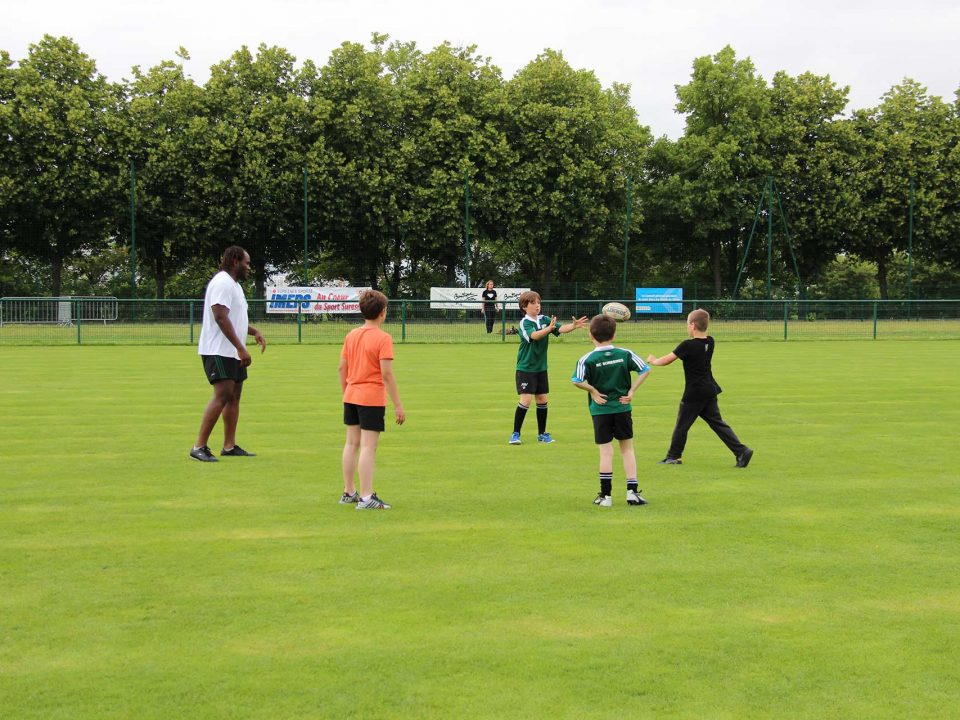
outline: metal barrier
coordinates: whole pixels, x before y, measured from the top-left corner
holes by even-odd
[[[54,323],[61,326],[72,326],[75,321],[99,321],[104,323],[117,320],[119,311],[119,300],[114,296],[64,296],[62,297],[8,297],[0,298],[0,328],[5,324],[33,324]]]
[[[675,342],[686,335],[685,314],[699,306],[711,312],[710,332],[727,340],[760,340],[771,341],[869,339],[960,339],[960,300],[882,301],[878,300],[832,301],[684,300],[681,314],[636,314],[618,327],[617,340],[624,343]],[[200,334],[203,300],[135,300],[75,297],[71,298],[0,298],[0,345],[45,345],[86,344],[113,345],[196,344]],[[399,343],[515,343],[510,329],[518,325],[522,314],[515,303],[501,303],[493,329],[488,335],[478,302],[460,309],[436,309],[429,300],[391,300],[384,329]],[[363,321],[359,314],[267,314],[265,300],[248,300],[250,322],[262,330],[271,344],[340,344],[347,333]],[[556,315],[561,324],[573,317],[592,316],[600,312],[604,300],[553,300],[544,298],[542,313]],[[561,336],[560,342],[586,342],[585,332]],[[633,310],[636,301],[619,299]]]

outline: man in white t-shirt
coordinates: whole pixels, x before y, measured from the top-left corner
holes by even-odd
[[[247,303],[239,281],[247,279],[250,272],[250,256],[242,247],[232,246],[225,250],[219,271],[211,280],[206,289],[198,353],[202,359],[205,373],[214,393],[204,412],[196,443],[190,452],[190,457],[205,462],[217,462],[207,443],[218,418],[223,417],[224,437],[222,456],[254,456],[236,444],[235,439],[242,388],[252,359],[245,345],[247,335],[252,335],[263,353],[266,346],[266,340],[259,331],[248,323]]]

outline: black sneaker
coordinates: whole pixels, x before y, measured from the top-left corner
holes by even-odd
[[[737,459],[735,467],[740,468],[746,468],[749,464],[755,451],[748,447],[737,457]]]
[[[189,453],[190,457],[203,462],[218,462],[217,458],[213,455],[208,446],[194,447]]]
[[[252,457],[256,456],[256,454],[248,452],[243,449],[238,445],[235,445],[232,449],[228,450],[221,450],[221,456],[237,456]]]
[[[678,465],[682,464],[682,458],[672,458],[668,457],[658,462],[658,464],[669,465]]]

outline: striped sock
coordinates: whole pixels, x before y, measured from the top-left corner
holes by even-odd
[[[599,472],[600,486],[600,491],[603,496],[610,496],[612,493],[612,484],[613,472],[609,473]]]
[[[513,432],[520,433],[528,408],[519,403],[515,413],[514,428]]]
[[[635,479],[627,479],[627,487],[628,491],[632,491],[637,492],[638,490],[638,481]]]
[[[536,411],[538,426],[538,433],[542,435],[546,432],[547,414],[547,403],[538,404],[536,407]]]

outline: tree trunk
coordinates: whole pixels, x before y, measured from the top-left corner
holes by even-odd
[[[52,296],[57,297],[61,296],[62,286],[63,258],[59,251],[60,250],[55,250],[52,260]]]
[[[880,299],[885,300],[889,299],[887,257],[882,257],[877,260],[877,278],[879,287]]]
[[[163,254],[157,256],[155,263],[156,295],[158,299],[165,299],[165,269],[163,259]]]
[[[714,237],[711,244],[713,276],[714,284],[714,298],[720,298],[722,290],[722,268],[721,245],[718,237]]]

